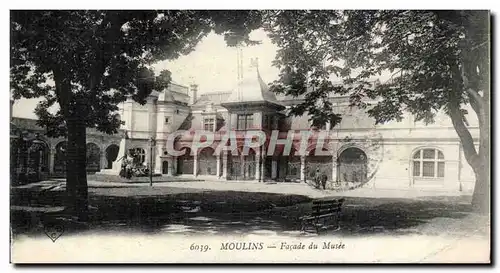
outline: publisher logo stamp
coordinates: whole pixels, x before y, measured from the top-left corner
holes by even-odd
[[[62,224],[58,223],[50,223],[50,222],[44,224],[44,232],[48,238],[49,237],[54,243],[64,232],[64,227]]]

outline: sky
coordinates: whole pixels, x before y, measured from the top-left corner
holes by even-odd
[[[202,40],[197,46],[194,51],[189,54],[172,61],[163,61],[154,65],[154,68],[157,73],[166,68],[172,72],[172,78],[175,83],[188,86],[192,83],[198,84],[198,94],[220,91],[231,91],[236,87],[237,81],[237,56],[236,49],[227,47],[225,42],[223,36],[211,33]],[[243,64],[244,68],[249,67],[251,58],[258,58],[260,74],[265,82],[270,82],[278,78],[278,69],[270,65],[275,58],[277,47],[272,44],[266,33],[262,30],[256,30],[250,34],[250,39],[262,41],[260,45],[250,46],[243,48]],[[35,120],[36,116],[33,112],[39,100],[37,99],[22,99],[15,102],[13,108],[13,117],[31,118]]]
[[[204,93],[218,91],[229,91],[236,87],[237,81],[237,56],[236,49],[227,47],[223,37],[212,33],[206,37],[196,48],[191,54],[179,58],[173,61],[164,61],[155,65],[155,69],[159,72],[163,69],[167,69],[171,71],[174,82],[184,85],[195,83],[199,85],[199,93]],[[263,30],[256,30],[251,33],[251,39],[261,41],[261,45],[243,47],[243,64],[244,68],[249,67],[251,58],[258,58],[259,64],[259,70],[262,77],[266,82],[270,82],[277,78],[278,74],[278,69],[270,65],[275,58],[277,47],[273,45]]]
[[[231,48],[227,46],[222,35],[211,33],[204,38],[191,53],[174,60],[158,62],[153,67],[158,75],[161,70],[167,69],[172,72],[172,79],[175,83],[187,86],[193,83],[198,84],[198,94],[221,91],[227,92],[236,89],[237,81],[237,55],[236,48]],[[251,58],[258,58],[259,71],[263,80],[268,84],[278,78],[279,70],[271,65],[276,55],[277,48],[271,41],[263,29],[254,30],[250,35],[251,40],[261,41],[261,45],[247,46],[243,48],[243,72],[249,67]],[[12,115],[18,117],[36,119],[36,115],[33,112],[39,100],[40,99],[20,99],[13,104]],[[384,74],[381,78],[387,78]]]

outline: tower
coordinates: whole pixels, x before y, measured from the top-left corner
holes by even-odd
[[[237,61],[237,82],[239,83],[243,78],[243,54],[242,47],[241,43],[238,43],[237,47],[236,45]],[[238,96],[238,100],[242,99],[241,98],[241,91],[238,86],[237,88],[239,89],[237,90]]]

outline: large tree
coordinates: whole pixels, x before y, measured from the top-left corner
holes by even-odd
[[[67,136],[67,160],[66,164],[67,206],[68,212],[84,222],[88,217],[88,195],[86,169],[86,128],[95,128],[108,134],[117,133],[120,123],[115,114],[118,104],[130,96],[139,103],[143,103],[152,90],[161,91],[169,85],[171,79],[169,71],[163,71],[156,75],[150,67],[155,62],[175,58],[192,51],[200,40],[213,30],[217,33],[225,35],[228,45],[234,45],[240,41],[252,43],[247,34],[260,25],[260,13],[249,11],[233,12],[229,11],[11,11],[11,43],[10,47],[11,57],[10,71],[11,75],[11,88],[14,98],[43,98],[35,111],[39,118],[38,124],[46,128],[49,136]],[[54,105],[58,106],[56,113],[48,110]]]
[[[305,100],[291,109],[291,115],[301,115],[308,112],[315,124],[328,122],[337,123],[342,119],[334,110],[327,98],[330,93],[349,95],[351,105],[366,108],[368,113],[379,123],[402,119],[405,112],[412,113],[417,121],[432,122],[437,112],[443,111],[448,114],[459,137],[467,161],[475,172],[476,180],[472,203],[474,208],[482,212],[489,212],[490,186],[490,42],[489,13],[485,11],[454,11],[383,10],[379,11],[268,11],[265,17],[265,28],[273,41],[279,48],[275,64],[281,70],[280,79],[273,84],[272,91],[293,95],[305,95]],[[471,106],[479,120],[479,145],[478,149],[465,120],[465,105]],[[384,73],[392,73],[391,80],[375,84],[373,80]],[[342,85],[332,84],[332,74],[342,81]],[[366,101],[378,101],[368,106]]]

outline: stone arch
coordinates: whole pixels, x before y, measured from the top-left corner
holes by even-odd
[[[368,177],[368,158],[365,152],[360,148],[353,145],[353,146],[345,148],[339,151],[339,155],[337,159],[337,181],[342,182],[346,182],[363,183],[367,181]]]
[[[247,155],[243,155],[243,179],[246,180],[250,179],[251,180],[255,179],[256,169],[257,167],[256,152],[255,150],[251,148],[248,153]]]
[[[50,173],[49,167],[50,147],[47,141],[43,138],[39,138],[37,139],[33,139],[28,141],[26,164],[27,170],[27,175],[28,181],[40,181]]]
[[[353,143],[348,143],[341,146],[337,151],[337,158],[346,150],[351,148],[355,148],[360,150],[364,152],[366,157],[367,157],[367,161],[369,159],[368,156],[368,155],[365,150],[366,150],[365,146],[358,144],[360,143],[351,142]]]
[[[328,180],[332,180],[333,166],[333,159],[331,155],[325,155],[317,153],[315,148],[308,152],[308,156],[306,158],[306,163],[305,172],[306,180],[312,180],[319,175],[327,175]],[[323,148],[322,153],[329,151]]]
[[[65,174],[66,170],[66,160],[67,142],[64,140],[59,142],[55,145],[54,160],[54,166],[52,166],[54,174]]]
[[[229,171],[231,179],[236,180],[251,180],[255,179],[255,175],[257,166],[256,153],[254,149],[249,149],[248,155],[244,155],[242,151],[243,146],[240,146],[235,153],[228,151],[228,159]]]
[[[108,169],[112,169],[113,162],[117,160],[118,155],[119,151],[119,146],[116,144],[110,144],[110,145],[106,147],[105,152],[106,164],[105,168]]]
[[[191,174],[192,176],[194,169],[194,158],[191,154],[191,149],[188,147],[184,147],[180,149],[182,150],[180,151],[185,150],[185,153],[182,155],[177,157],[177,174],[181,175],[184,174]]]
[[[198,174],[201,175],[216,175],[217,169],[217,158],[215,154],[215,149],[211,147],[204,147],[206,148],[199,150],[197,161],[198,159]]]
[[[185,150],[190,152],[185,152],[187,153],[191,153],[191,143],[189,142],[185,142],[180,140],[180,136],[178,136],[175,141],[174,144],[174,149],[177,151]]]
[[[87,172],[96,173],[94,172],[99,172],[101,167],[100,165],[101,155],[101,148],[96,143],[90,142],[86,144],[86,166]]]
[[[279,181],[292,181],[300,179],[301,162],[301,158],[297,149],[292,145],[291,149],[289,154],[285,154],[284,148],[279,151],[272,157],[266,157],[264,169],[264,173],[271,177],[271,178],[275,178]],[[274,167],[272,161],[276,161],[276,166]],[[276,168],[274,172],[273,173],[273,168]]]

